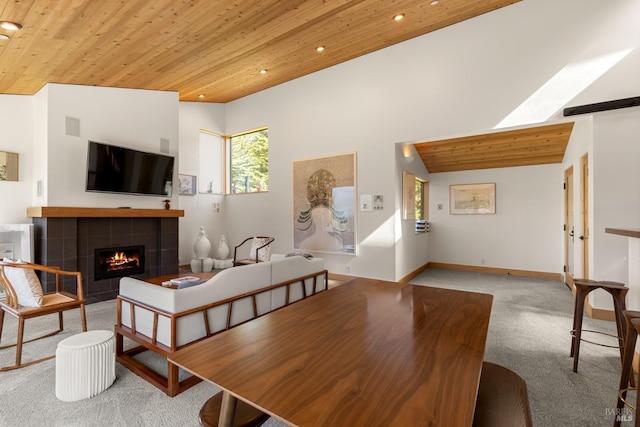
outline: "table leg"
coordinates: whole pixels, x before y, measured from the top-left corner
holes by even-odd
[[[237,398],[233,396],[229,393],[227,391],[223,391],[221,406],[220,411],[220,416],[218,426],[221,427],[231,427],[233,426],[236,408],[238,402]]]

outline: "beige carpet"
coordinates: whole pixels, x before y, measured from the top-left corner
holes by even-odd
[[[561,282],[432,269],[426,271],[411,282],[417,284],[493,293],[494,301],[485,358],[513,369],[527,381],[535,427],[577,426],[609,426],[614,423],[610,412],[615,405],[620,363],[617,350],[585,344],[581,347],[580,373],[572,373],[569,355],[573,300],[568,289]],[[116,381],[109,389],[92,398],[72,403],[62,402],[55,397],[55,359],[40,364],[0,374],[0,426],[63,426],[67,427],[118,426],[198,426],[197,414],[203,403],[218,390],[214,385],[203,382],[174,398],[170,398],[120,365],[116,363]],[[54,353],[57,342],[80,331],[78,310],[65,313],[66,332],[25,346],[24,360],[30,360],[45,352]],[[88,328],[112,330],[115,319],[115,301],[108,301],[87,306]],[[27,323],[27,336],[34,336],[36,332],[52,328],[56,318],[35,319]],[[616,329],[612,323],[585,318],[585,328],[612,332]],[[6,317],[2,343],[15,342],[16,321]],[[0,357],[1,366],[11,363],[15,353],[11,350],[1,350]],[[269,420],[267,426],[283,426],[274,420]]]
[[[198,426],[198,412],[203,403],[220,389],[204,381],[172,399],[116,362],[116,380],[110,388],[95,397],[75,402],[62,402],[55,397],[55,358],[42,363],[21,369],[0,373],[0,426],[54,426],[77,427],[120,426]],[[23,351],[23,361],[33,360],[43,354],[54,354],[57,342],[81,331],[78,309],[65,313],[65,331],[53,337],[26,344]],[[105,329],[112,331],[116,316],[114,300],[87,305],[87,324],[89,330]],[[39,331],[53,330],[57,323],[57,314],[44,318],[27,321],[25,339],[36,336]],[[2,336],[2,344],[15,342],[17,323],[12,317],[5,316],[4,332]],[[13,362],[15,355],[13,348],[0,351],[0,364],[4,366]],[[281,424],[270,420],[267,425],[277,426]]]

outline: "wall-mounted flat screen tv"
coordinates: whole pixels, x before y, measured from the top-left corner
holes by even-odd
[[[174,157],[166,155],[150,153],[93,141],[89,141],[88,148],[86,191],[164,196],[171,196],[174,161]]]

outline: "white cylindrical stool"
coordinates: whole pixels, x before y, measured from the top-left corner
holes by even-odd
[[[113,331],[96,330],[81,333],[67,338],[59,342],[56,351],[56,397],[63,401],[75,401],[92,397],[107,389],[115,381],[115,343]]]

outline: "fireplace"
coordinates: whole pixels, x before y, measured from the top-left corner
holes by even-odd
[[[86,298],[88,303],[115,299],[119,293],[120,277],[99,280],[95,279],[95,250],[99,248],[144,245],[144,256],[145,272],[134,276],[140,279],[168,275],[177,275],[179,271],[178,240],[179,218],[184,216],[184,211],[179,210],[155,209],[84,208],[76,207],[33,207],[27,209],[27,216],[31,217],[34,225],[34,256],[35,262],[46,265],[54,265],[68,271],[81,271]],[[55,276],[48,274],[40,277],[44,292],[54,291],[57,287]],[[75,277],[69,276],[62,279],[63,290],[75,291]]]
[[[101,248],[96,248],[94,257],[95,261],[94,279],[99,280],[145,273],[145,250],[144,245],[138,245],[136,246]]]

